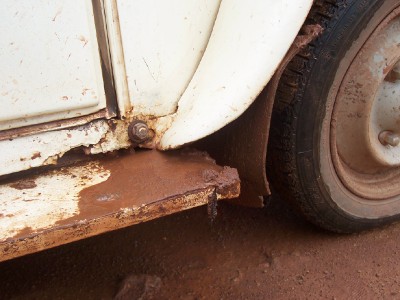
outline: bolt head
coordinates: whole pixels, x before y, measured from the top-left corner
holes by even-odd
[[[149,138],[149,129],[147,125],[147,124],[142,121],[134,121],[129,125],[128,130],[128,134],[130,139],[135,143],[141,143],[145,141]]]
[[[379,137],[378,137],[381,144],[385,146],[389,145],[393,147],[395,147],[399,145],[400,143],[400,135],[392,132],[393,131],[382,131],[379,135]]]

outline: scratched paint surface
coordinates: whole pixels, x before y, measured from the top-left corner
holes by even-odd
[[[45,176],[41,176],[35,179],[22,180],[12,183],[0,186],[0,240],[14,236],[23,229],[30,228],[33,230],[48,228],[53,225],[58,221],[70,218],[79,213],[78,201],[80,191],[91,186],[98,184],[107,180],[110,175],[110,171],[104,169],[95,162],[93,162],[87,165],[65,169],[61,171],[54,171]]]
[[[24,0],[17,1],[0,1],[0,9],[1,13],[0,24],[1,37],[0,44],[0,130],[80,116],[95,112],[105,107],[105,97],[96,35],[94,25],[93,11],[89,0],[40,0],[36,1]]]

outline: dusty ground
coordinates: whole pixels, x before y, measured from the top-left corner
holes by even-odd
[[[357,299],[400,298],[400,224],[356,235],[339,235],[327,233],[313,227],[294,215],[280,200],[273,200],[266,209],[246,209],[224,205],[219,205],[219,215],[214,223],[210,224],[204,207],[199,208],[147,223],[0,264],[0,299],[111,299],[116,295],[124,278],[131,276],[123,291],[137,292],[159,299],[328,299]]]

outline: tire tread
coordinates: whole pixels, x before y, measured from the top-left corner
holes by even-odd
[[[313,192],[309,190],[305,193],[298,173],[295,146],[297,137],[295,133],[298,121],[298,117],[305,88],[307,87],[308,81],[307,75],[311,70],[319,54],[322,45],[336,24],[342,12],[347,6],[348,1],[316,0],[304,25],[320,24],[325,32],[294,57],[283,73],[277,90],[272,119],[268,153],[267,171],[271,173],[270,179],[273,186],[279,193],[283,199],[288,202],[307,219],[318,226],[331,231],[343,233],[358,231],[367,228],[368,224],[363,224],[347,218],[347,222],[343,222],[343,216],[335,209],[326,209],[326,203],[317,192]],[[325,215],[321,218],[322,210]]]

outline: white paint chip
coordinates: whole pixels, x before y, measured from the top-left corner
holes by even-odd
[[[79,213],[79,193],[84,189],[105,181],[110,177],[110,171],[106,170],[95,162],[92,162],[84,166],[80,166],[65,168],[61,171],[53,171],[34,180],[24,180],[0,186],[0,241],[17,235],[22,230],[29,227],[35,230],[49,228],[57,222],[74,216]]]

